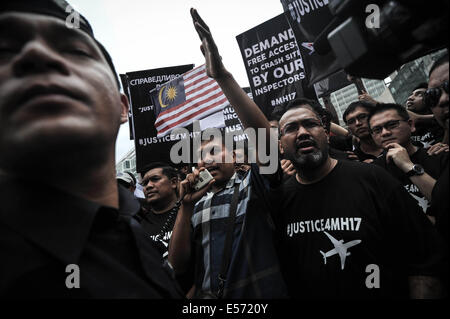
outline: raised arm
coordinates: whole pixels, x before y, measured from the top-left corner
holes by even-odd
[[[195,9],[191,9],[191,14],[195,28],[202,42],[201,49],[206,61],[206,68],[208,76],[215,79],[238,115],[242,123],[245,128],[264,128],[266,136],[266,149],[270,149],[270,138],[275,139],[275,146],[277,142],[277,138],[276,134],[270,135],[270,124],[261,110],[247,94],[243,91],[230,72],[226,70],[209,28]],[[256,135],[258,138],[258,130],[256,130]]]

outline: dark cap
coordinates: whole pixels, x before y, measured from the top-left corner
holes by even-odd
[[[67,1],[63,0],[32,0],[34,1],[26,0],[2,0],[0,3],[0,13],[13,11],[33,13],[51,16],[66,21],[69,15],[75,11]],[[114,75],[118,87],[120,88],[120,83],[112,59],[107,51],[101,43],[95,39],[92,27],[84,16],[77,12],[79,16],[79,25],[80,29],[90,36],[97,44],[102,52]],[[70,11],[66,11],[68,7],[72,8]]]

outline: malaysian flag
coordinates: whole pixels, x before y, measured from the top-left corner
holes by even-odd
[[[196,120],[202,119],[221,110],[230,104],[215,80],[207,76],[204,64],[163,85],[158,89],[151,92],[151,96],[153,103],[156,117],[155,126],[157,130],[157,137],[162,137],[170,133],[173,128],[180,127],[184,127],[191,124]]]

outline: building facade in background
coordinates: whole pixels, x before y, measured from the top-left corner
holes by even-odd
[[[392,95],[396,103],[404,106],[408,97],[417,85],[424,82],[427,83],[429,71],[434,62],[446,53],[446,50],[441,50],[413,61],[402,66],[392,77],[392,81],[389,86]]]
[[[116,174],[123,173],[126,171],[133,173],[136,176],[138,176],[136,169],[136,161],[135,150],[133,147],[116,165]]]
[[[335,92],[331,93],[330,98],[333,105],[336,111],[340,124],[340,125],[345,126],[345,124],[342,119],[342,116],[348,105],[353,102],[358,101],[358,92],[356,86],[352,84]],[[378,101],[383,102],[392,102],[393,100],[390,94],[389,90],[384,81],[380,80],[362,79],[364,85],[367,90],[368,94]],[[320,102],[324,105],[322,99]]]

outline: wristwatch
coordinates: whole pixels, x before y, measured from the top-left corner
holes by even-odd
[[[424,174],[424,170],[422,166],[418,164],[414,164],[411,170],[408,172],[406,174],[407,177],[416,176],[418,176]]]

